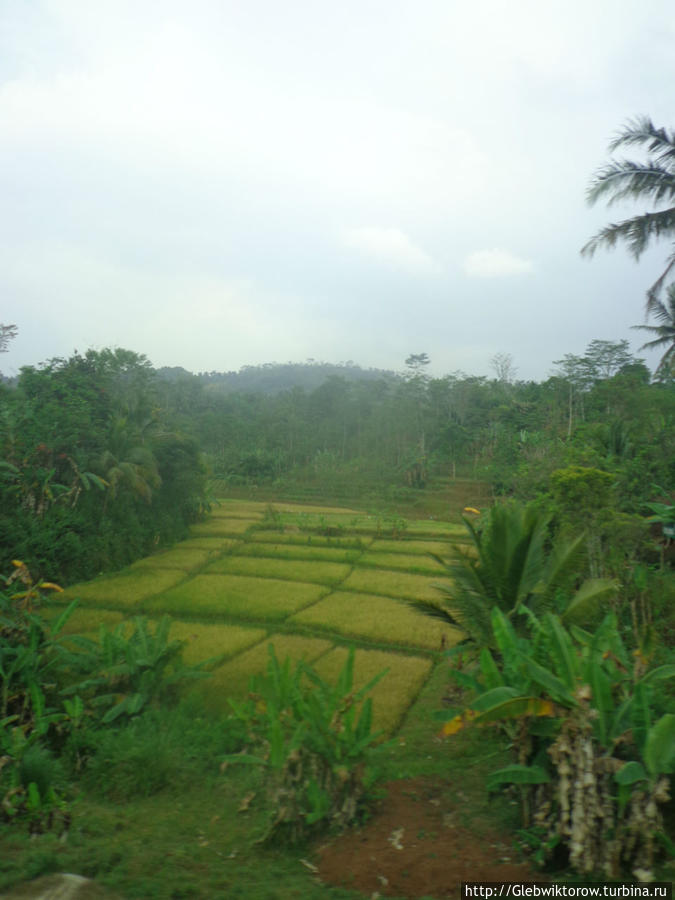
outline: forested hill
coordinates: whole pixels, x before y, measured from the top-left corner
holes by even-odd
[[[396,380],[402,377],[393,372],[372,368],[364,369],[350,361],[336,364],[309,360],[304,363],[268,363],[260,365],[243,366],[238,372],[202,372],[194,376],[214,390],[230,393],[258,393],[272,395],[297,387],[311,391],[321,386],[331,377],[338,376],[350,382],[382,380]],[[174,381],[189,377],[193,374],[180,367],[165,367],[157,370],[158,377],[165,380]]]

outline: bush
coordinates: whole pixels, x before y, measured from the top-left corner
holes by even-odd
[[[521,785],[524,823],[531,837],[536,834],[542,858],[558,844],[568,849],[570,866],[580,872],[602,871],[605,877],[618,877],[622,866],[628,866],[639,880],[648,880],[661,843],[668,843],[659,806],[669,798],[669,775],[675,771],[675,715],[660,709],[652,688],[657,682],[675,679],[675,665],[651,666],[638,650],[631,655],[620,637],[615,613],[609,613],[593,635],[573,625],[569,632],[555,615],[549,613],[540,620],[527,610],[529,636],[518,636],[507,617],[495,606],[491,617],[498,656],[483,648],[480,655],[480,674],[458,673],[459,680],[478,694],[465,711],[452,711],[443,733],[453,734],[470,724],[502,723],[513,742],[517,763],[492,774],[487,787],[494,790],[505,784]]]
[[[346,663],[334,686],[321,678],[315,670],[301,662],[291,671],[289,658],[279,664],[271,644],[267,673],[253,680],[250,699],[240,704],[231,703],[237,718],[246,725],[249,733],[249,753],[226,757],[226,761],[262,765],[268,775],[269,801],[273,813],[264,840],[274,842],[280,839],[296,844],[312,833],[330,827],[342,827],[354,823],[367,804],[372,775],[369,766],[373,759],[374,745],[382,734],[371,732],[372,700],[364,698],[386,672],[381,673],[358,692],[353,690],[354,649],[350,650]]]

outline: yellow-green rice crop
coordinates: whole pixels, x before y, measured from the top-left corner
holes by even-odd
[[[145,608],[177,615],[211,616],[230,617],[264,620],[271,619],[281,619],[319,599],[326,593],[326,588],[319,585],[236,575],[203,574],[197,576],[153,599]]]
[[[101,625],[112,628],[119,624],[125,618],[122,612],[98,608],[86,608],[79,605],[68,619],[62,629],[62,634],[82,634],[86,632],[96,632]],[[49,607],[41,610],[41,614],[50,621],[62,613],[63,607]]]
[[[255,525],[260,524],[258,519],[217,518],[213,517],[205,521],[198,523],[190,527],[190,534],[195,537],[225,536],[238,535],[242,534]]]
[[[241,545],[236,551],[235,556],[245,556],[266,557],[289,560],[296,559],[354,563],[360,556],[362,552],[360,549],[350,549],[337,546],[331,546],[307,544],[306,538],[304,544],[280,543],[272,543],[253,541]]]
[[[310,505],[305,505],[289,503],[275,503],[271,505],[275,511],[279,513],[299,513],[307,515],[315,514],[318,515],[330,515],[334,514],[339,515],[360,516],[364,515],[364,511],[341,507]]]
[[[227,573],[256,576],[261,578],[278,578],[309,583],[332,585],[338,584],[349,574],[351,567],[347,564],[316,561],[272,559],[261,557],[227,556],[212,563],[206,568],[206,573]]]
[[[228,697],[240,697],[247,693],[251,677],[265,671],[269,657],[268,647],[271,642],[274,646],[277,658],[282,662],[288,656],[295,662],[301,659],[311,663],[331,649],[332,645],[330,641],[317,638],[309,638],[296,635],[287,635],[273,634],[265,640],[216,669],[208,680],[200,683],[197,688],[204,696],[209,705],[226,710]]]
[[[390,553],[378,551],[368,551],[361,556],[358,561],[358,567],[401,570],[418,574],[437,575],[444,572],[443,566],[430,556],[419,554]]]
[[[103,577],[90,582],[74,585],[68,588],[59,598],[62,602],[79,598],[89,605],[97,605],[120,609],[130,609],[152,595],[159,593],[176,584],[185,578],[185,574],[182,570],[160,569],[152,569],[147,566],[108,577]]]
[[[179,569],[185,572],[190,572],[202,566],[210,559],[214,559],[218,552],[194,547],[175,547],[170,550],[142,559],[132,565],[131,569],[147,567],[166,569]]]
[[[387,667],[389,672],[378,683],[370,694],[373,700],[373,723],[375,729],[382,729],[388,734],[393,733],[400,724],[403,717],[424,684],[430,672],[432,665],[431,661],[424,658],[380,651],[357,649],[355,654],[354,673],[354,688],[359,689]],[[344,666],[348,653],[346,647],[337,647],[316,662],[314,666],[323,678],[334,681]]]
[[[214,552],[223,552],[242,541],[235,538],[217,537],[219,536],[209,537],[198,537],[190,538],[175,545],[173,549],[189,549],[194,548],[213,551]]]
[[[169,638],[186,641],[183,651],[183,658],[188,665],[219,657],[232,657],[262,640],[266,634],[265,629],[246,627],[230,624],[206,624],[172,620]]]
[[[454,555],[453,546],[458,541],[453,537],[443,541],[403,539],[399,540],[385,539],[375,539],[368,549],[374,551],[380,551],[390,553],[413,554],[423,556],[432,553],[437,555],[444,559]]]
[[[414,535],[445,536],[453,537],[457,536],[461,537],[466,534],[465,526],[436,520],[410,520],[407,525],[407,532]]]
[[[341,584],[341,588],[345,590],[377,594],[392,597],[396,599],[411,599],[438,600],[440,592],[432,586],[440,579],[425,576],[385,570],[356,568]]]
[[[309,547],[320,547],[361,550],[370,545],[372,538],[367,537],[339,536],[329,536],[303,533],[298,531],[257,530],[249,536],[250,542],[261,543],[286,544]]]
[[[266,504],[260,503],[249,503],[238,501],[223,501],[218,505],[214,505],[209,513],[210,517],[219,518],[246,519],[254,519],[259,521],[263,519],[266,509]]]
[[[345,636],[371,640],[380,643],[388,643],[433,650],[437,650],[454,645],[463,635],[460,631],[444,624],[440,621],[420,614],[403,603],[386,597],[337,591],[315,604],[293,615],[289,622],[333,631]]]
[[[377,522],[377,517],[371,516],[361,513],[345,513],[344,510],[321,513],[308,512],[280,513],[281,522],[285,525],[295,525],[302,529],[313,529],[334,528],[352,532],[362,530],[369,532],[376,530]]]

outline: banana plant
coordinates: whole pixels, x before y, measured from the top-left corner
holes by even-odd
[[[289,659],[279,663],[271,644],[266,676],[252,680],[250,697],[242,703],[230,702],[236,716],[245,723],[250,735],[250,752],[227,756],[225,762],[256,764],[267,769],[271,806],[275,811],[264,840],[277,840],[281,835],[294,842],[303,838],[309,831],[332,825],[347,825],[356,818],[370,783],[365,769],[381,733],[372,731],[372,700],[366,696],[386,673],[382,672],[357,691],[354,686],[354,652],[353,647],[335,683],[328,682],[302,661],[292,670]]]
[[[664,835],[657,804],[668,798],[664,779],[675,768],[675,716],[667,714],[653,722],[652,688],[656,682],[675,678],[675,665],[662,665],[645,671],[644,663],[628,651],[620,634],[615,613],[608,613],[593,634],[573,625],[568,630],[557,615],[546,613],[541,619],[524,607],[531,637],[517,633],[508,616],[495,606],[491,618],[498,658],[486,647],[480,653],[478,673],[461,680],[477,694],[464,710],[446,712],[443,734],[452,735],[466,727],[501,723],[510,732],[518,762],[492,773],[487,783],[490,790],[509,783],[525,786],[534,793],[534,820],[545,829],[550,846],[563,839],[569,844],[572,867],[589,872],[598,860],[608,873],[615,873],[618,861],[633,852],[643,868],[652,866],[655,842]],[[598,836],[609,828],[615,841],[603,844]]]
[[[101,723],[108,724],[122,717],[133,717],[151,703],[165,696],[182,684],[189,680],[207,677],[206,667],[209,661],[193,666],[186,665],[182,660],[183,641],[169,639],[171,618],[164,615],[153,631],[145,618],[137,616],[133,621],[131,633],[127,636],[127,626],[123,623],[110,632],[102,625],[97,642],[81,636],[71,636],[71,641],[80,652],[79,664],[88,675],[65,690],[64,695],[76,694],[91,698],[91,705],[102,712]]]

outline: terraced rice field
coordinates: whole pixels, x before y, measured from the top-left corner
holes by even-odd
[[[222,500],[208,520],[195,526],[188,540],[138,562],[124,572],[71,587],[57,599],[60,604],[79,597],[80,604],[65,631],[93,635],[101,623],[110,628],[134,615],[143,614],[155,619],[167,612],[173,619],[171,635],[185,641],[184,659],[190,663],[210,660],[213,677],[196,685],[210,705],[225,707],[228,699],[246,693],[251,676],[265,669],[271,643],[278,657],[309,661],[326,677],[335,678],[343,664],[350,644],[356,644],[355,679],[357,688],[385,669],[389,671],[373,690],[375,727],[394,732],[436,663],[439,651],[456,643],[462,633],[411,609],[409,599],[437,600],[440,595],[433,584],[446,579],[444,568],[429,554],[449,558],[464,535],[458,526],[432,520],[398,523],[357,510],[283,503],[271,509],[263,502]]]

